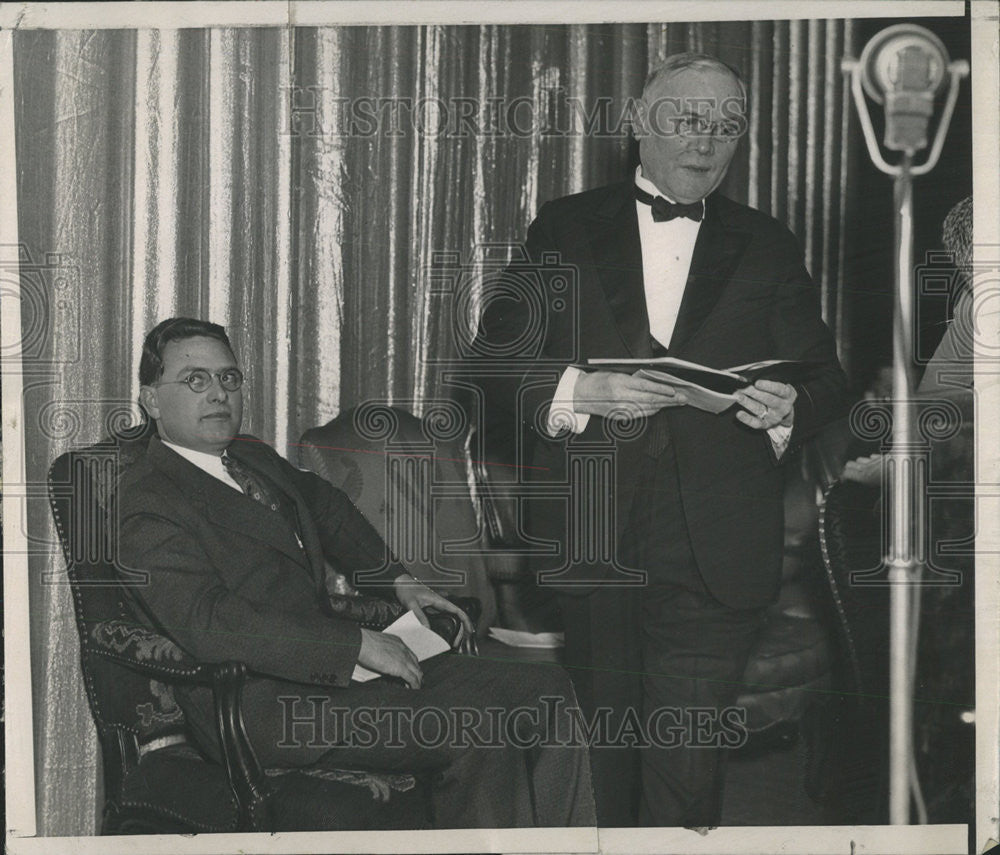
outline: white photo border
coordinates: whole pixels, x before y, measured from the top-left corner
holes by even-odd
[[[10,4],[0,5],[0,265],[10,262],[18,244],[14,123],[12,35],[18,29],[166,28],[224,26],[305,26],[355,24],[567,23],[666,20],[729,20],[888,17],[892,3],[869,1],[718,0],[714,2],[639,0],[629,3],[515,0],[480,2],[277,2]],[[682,829],[542,829],[394,832],[347,832],[176,836],[36,838],[34,785],[6,787],[7,845],[11,853],[65,852],[106,853],[143,851],[148,853],[299,852],[563,852],[782,853],[940,853],[966,851],[969,830],[964,825],[719,828],[704,834]],[[982,852],[998,841],[1000,701],[997,660],[1000,645],[1000,497],[1000,419],[984,417],[984,413],[1000,414],[1000,386],[977,358],[976,454],[980,487],[992,487],[977,496],[976,727],[977,738],[975,852]],[[34,781],[31,681],[28,639],[27,552],[19,523],[19,496],[3,493],[4,542],[15,554],[5,561],[4,598],[6,782]],[[971,9],[974,122],[973,161],[977,265],[982,247],[1000,247],[1000,174],[1000,106],[998,78],[998,6],[995,0],[972,0]],[[3,484],[24,484],[24,455],[19,368],[3,371]],[[18,294],[1,281],[4,291],[0,334],[4,364],[19,364],[20,318]],[[907,19],[966,15],[961,0],[927,0],[897,4]],[[1000,314],[985,317],[983,333],[1000,339]]]

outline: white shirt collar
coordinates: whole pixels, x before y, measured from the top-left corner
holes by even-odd
[[[160,438],[163,444],[208,474],[242,492],[239,487],[226,470],[220,455],[215,455],[180,446]]]
[[[641,189],[649,193],[653,196],[661,196],[669,202],[676,204],[676,200],[664,193],[651,181],[643,175],[641,163],[636,169],[635,176],[635,184]],[[706,201],[702,199],[702,208],[704,216]]]
[[[641,163],[636,169],[635,176],[635,183],[638,187],[654,196],[662,196],[668,201],[672,203],[676,203],[676,201],[665,194],[650,180],[643,175]]]

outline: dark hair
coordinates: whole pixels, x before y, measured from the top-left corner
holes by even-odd
[[[748,92],[746,82],[741,72],[734,66],[716,57],[707,54],[692,52],[686,52],[672,55],[666,58],[664,62],[650,71],[643,86],[643,96],[655,81],[665,76],[670,76],[688,68],[709,68],[732,75],[740,88],[744,110],[747,106]]]
[[[195,337],[204,337],[216,339],[222,343],[232,352],[233,348],[222,325],[187,317],[174,317],[160,322],[145,336],[139,370],[140,385],[150,385],[162,376],[163,366],[163,350],[168,343]]]

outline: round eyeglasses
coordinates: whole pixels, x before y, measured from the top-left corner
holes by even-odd
[[[172,381],[162,381],[155,385],[167,385],[181,383],[186,384],[194,393],[202,393],[209,389],[212,385],[214,377],[218,377],[221,388],[228,392],[234,392],[242,387],[244,380],[244,375],[237,369],[233,368],[220,372],[210,372],[204,369],[195,369],[186,377],[180,380]]]
[[[714,122],[699,116],[680,116],[675,121],[676,132],[680,135],[687,137],[696,137],[710,136],[717,140],[725,142],[734,142],[742,136],[745,127],[740,121],[732,119]]]

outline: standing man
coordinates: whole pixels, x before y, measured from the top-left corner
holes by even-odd
[[[262,441],[241,434],[244,378],[222,326],[190,318],[170,318],[147,334],[140,365],[141,403],[158,428],[144,457],[125,472],[119,492],[121,564],[149,575],[145,586],[129,588],[147,622],[196,658],[210,662],[242,660],[250,672],[242,700],[247,729],[262,765],[290,767],[319,763],[342,769],[438,772],[432,796],[437,827],[586,826],[594,821],[587,754],[557,731],[526,733],[545,729],[552,702],[575,707],[572,685],[559,668],[538,668],[445,654],[421,663],[400,639],[364,628],[334,614],[324,593],[328,562],[358,585],[357,572],[378,570],[383,590],[423,620],[426,608],[456,612],[469,633],[470,620],[454,605],[404,572],[367,521],[344,494],[313,473],[298,471]],[[218,759],[211,690],[194,687],[177,698],[201,748]],[[476,713],[484,708],[501,709],[499,720],[511,729],[484,734]],[[421,737],[420,721],[424,711],[448,722],[439,737]],[[351,681],[356,664],[385,677],[361,684]],[[323,725],[297,731],[288,719],[315,718]],[[466,730],[449,729],[452,720],[465,721]],[[355,721],[359,709],[369,720]]]
[[[733,744],[734,701],[766,607],[778,593],[783,537],[783,477],[779,465],[800,441],[840,411],[847,386],[796,239],[778,221],[717,194],[746,125],[746,86],[737,70],[710,56],[681,53],[651,73],[643,90],[644,125],[639,141],[640,167],[627,181],[548,202],[529,228],[526,247],[531,269],[510,268],[496,292],[485,289],[477,352],[488,357],[506,351],[510,370],[482,381],[488,435],[500,442],[502,412],[517,411],[521,457],[532,484],[526,496],[528,537],[560,547],[533,558],[540,584],[556,588],[564,618],[566,657],[583,707],[605,728],[591,752],[599,825],[711,826],[720,823],[725,746]],[[718,368],[777,358],[816,362],[811,379],[796,386],[763,380],[737,393],[738,408],[715,415],[687,406],[683,392],[625,374],[571,367],[590,358],[647,358],[667,355]],[[559,499],[559,489],[571,489],[572,500]]]

